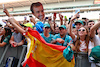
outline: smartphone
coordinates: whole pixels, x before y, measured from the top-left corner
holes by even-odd
[[[77,14],[78,13],[79,15],[80,9],[76,10],[75,9],[75,14]]]
[[[77,14],[78,13],[79,15],[80,9],[76,10],[75,9],[75,14]],[[79,18],[78,16],[77,18]]]
[[[2,4],[4,10],[5,5],[4,7],[4,4]]]
[[[54,17],[56,17],[56,12],[54,12]]]
[[[48,17],[45,18],[48,19]]]
[[[33,17],[31,15],[28,17]]]
[[[82,19],[86,20],[86,18],[84,16]]]

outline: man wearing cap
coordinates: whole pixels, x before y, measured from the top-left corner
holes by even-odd
[[[54,35],[50,34],[50,25],[47,23],[45,23],[43,28],[44,32],[40,34],[47,43],[51,43],[53,36]]]
[[[75,22],[75,25],[77,30],[83,26],[83,24],[84,26],[83,21],[79,20]]]
[[[31,27],[29,28],[33,29],[33,27],[31,23],[27,23],[25,24],[21,24],[22,27]]]
[[[61,25],[59,28],[60,32],[61,33],[57,34],[53,37],[53,41],[51,43],[64,46],[67,46],[67,44],[72,44],[73,43],[72,38],[68,35],[67,34],[67,29],[65,25]]]

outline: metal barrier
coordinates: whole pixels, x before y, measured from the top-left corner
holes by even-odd
[[[79,53],[74,52],[75,60],[75,67],[91,67],[91,66],[88,59],[88,54],[83,52],[77,52]]]
[[[18,58],[19,59],[17,67],[20,67],[21,63],[24,59],[25,55],[27,51],[26,52],[27,45],[25,45],[17,47],[11,47],[10,44],[3,47],[0,47],[0,67],[4,67],[6,62],[6,59],[11,56],[14,57]]]
[[[27,49],[26,51],[27,45],[25,45],[17,47],[11,47],[10,44],[3,47],[0,47],[0,67],[4,67],[5,63],[6,63],[6,59],[10,56],[11,56],[15,57],[19,59],[17,67],[20,67],[21,63],[24,59],[25,55],[27,51]],[[86,53],[80,52],[78,53],[74,52],[75,60],[75,67],[91,67],[88,59],[88,54]]]

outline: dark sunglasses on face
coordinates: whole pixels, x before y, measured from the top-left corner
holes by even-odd
[[[49,29],[51,27],[45,27],[45,29]]]
[[[85,29],[80,29],[77,31],[85,31]]]
[[[59,30],[64,30],[64,28],[59,28]]]

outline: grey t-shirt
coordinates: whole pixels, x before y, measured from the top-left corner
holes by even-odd
[[[94,39],[93,37],[94,43],[95,46],[100,45],[100,39],[98,35],[95,35]]]
[[[21,33],[15,33],[15,32],[11,35],[14,36],[14,41],[18,43],[22,41],[24,37]]]

